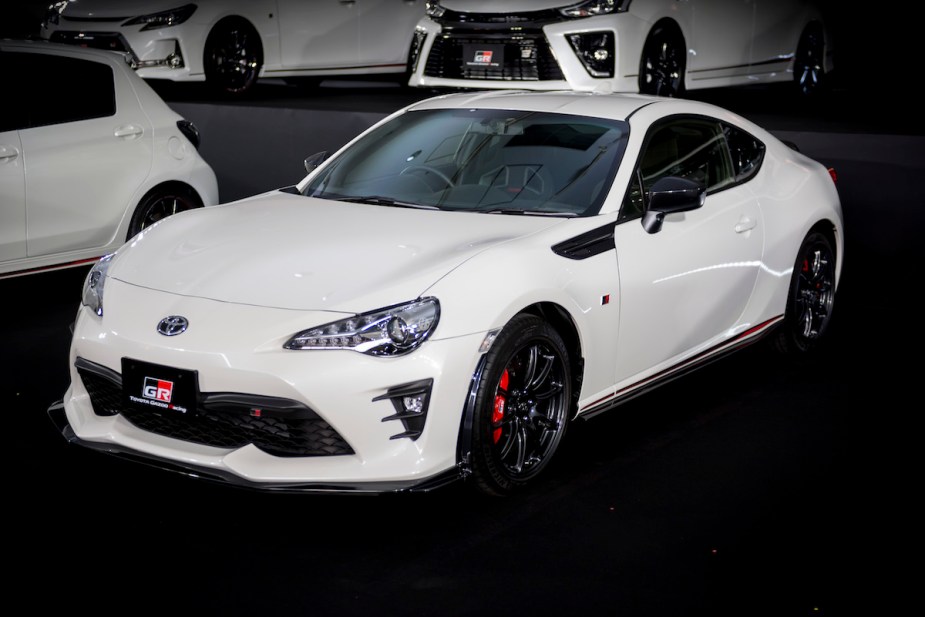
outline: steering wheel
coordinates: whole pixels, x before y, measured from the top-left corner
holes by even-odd
[[[435,168],[424,165],[412,165],[414,166],[409,166],[402,170],[399,175],[405,175],[417,172],[431,173],[435,175],[445,182],[448,187],[454,187],[455,185],[454,181],[443,172]]]

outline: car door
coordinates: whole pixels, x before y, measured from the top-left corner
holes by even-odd
[[[410,45],[417,22],[424,16],[424,0],[358,0],[359,11],[359,40],[358,61],[361,66],[387,66],[406,65]]]
[[[692,19],[687,72],[692,82],[704,79],[733,78],[748,74],[751,56],[752,38],[755,14],[755,0],[698,0],[692,3]]]
[[[627,194],[615,232],[620,288],[621,319],[619,329],[617,383],[656,369],[661,371],[734,335],[733,331],[749,300],[760,268],[763,251],[763,235],[759,205],[747,186],[736,185],[736,168],[727,146],[722,124],[695,116],[670,119],[656,126],[647,137],[636,170],[636,178]],[[695,180],[708,188],[704,206],[692,211],[667,215],[660,231],[648,234],[638,220],[646,206],[646,193],[657,180],[668,175]]]
[[[756,0],[757,4],[754,36],[753,37],[751,74],[758,75],[781,70],[795,52],[800,33],[804,24],[806,8],[805,3],[791,0]]]
[[[27,252],[31,257],[106,246],[114,240],[117,229],[136,197],[136,192],[149,173],[152,162],[152,128],[148,117],[140,107],[128,79],[115,64],[122,59],[114,54],[112,64],[62,55],[23,53],[21,61],[37,79],[22,93],[29,101],[29,127],[20,131],[25,169]]]
[[[25,110],[20,97],[12,96],[5,101],[6,110],[0,116],[0,262],[18,259],[26,257],[25,181],[22,152],[22,146],[19,133],[25,122]],[[11,54],[0,51],[0,71],[7,76],[10,92],[24,92],[27,77],[13,60]]]
[[[359,0],[317,0],[310,2],[303,0],[279,0],[280,46],[283,69],[317,69],[351,67],[358,65],[359,29]]]

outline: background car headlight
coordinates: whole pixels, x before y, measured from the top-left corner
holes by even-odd
[[[82,304],[88,307],[95,312],[98,316],[102,316],[103,312],[103,295],[106,276],[111,260],[112,254],[102,257],[90,270],[85,280],[82,295]]]
[[[425,11],[428,16],[438,18],[444,14],[445,10],[438,2],[429,1],[425,3]]]
[[[136,25],[144,24],[140,31],[145,31],[160,28],[168,27],[180,24],[186,21],[195,11],[197,7],[195,4],[188,4],[177,8],[161,12],[140,16],[129,20],[123,23],[123,26]]]
[[[285,344],[283,348],[295,350],[324,349],[347,349],[378,356],[394,356],[409,352],[423,343],[433,332],[439,319],[439,302],[433,297],[419,300],[347,318],[300,332],[294,336]]]
[[[627,12],[631,0],[585,0],[585,1],[560,9],[560,13],[566,17],[575,18],[580,18],[613,13]]]

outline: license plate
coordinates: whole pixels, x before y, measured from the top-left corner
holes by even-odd
[[[468,68],[499,69],[504,66],[504,44],[466,44],[463,49],[465,66]]]
[[[182,369],[145,362],[123,357],[122,362],[123,392],[123,403],[130,408],[152,411],[160,411],[192,416],[196,413],[198,394],[198,371]]]

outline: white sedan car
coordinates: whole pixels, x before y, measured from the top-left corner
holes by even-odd
[[[260,77],[319,77],[337,75],[395,74],[406,80],[409,45],[416,22],[424,15],[424,0],[197,0],[188,4],[182,0],[134,0],[126,3],[109,0],[57,1],[49,7],[41,35],[53,41],[120,50],[131,54],[141,77],[179,81],[207,81],[226,94],[245,94]]]
[[[415,103],[371,127],[291,187],[166,219],[98,263],[87,276],[70,351],[71,382],[63,400],[48,411],[69,441],[205,478],[268,490],[421,491],[462,477],[487,494],[505,494],[532,481],[551,461],[572,420],[594,416],[672,378],[765,337],[785,352],[810,353],[830,324],[844,247],[842,215],[833,173],[739,116],[711,105],[674,98],[573,92],[456,93]]]
[[[428,2],[427,14],[417,26],[411,60],[411,86],[490,89],[495,88],[603,90],[677,96],[686,90],[772,82],[794,82],[804,94],[818,91],[826,72],[833,70],[833,46],[823,14],[808,0],[760,0],[725,2],[714,0],[534,0],[439,0]]]
[[[218,187],[212,167],[198,154],[199,135],[195,126],[173,111],[130,67],[122,54],[44,42],[1,40],[0,45],[0,67],[4,76],[4,111],[0,116],[0,278],[95,262],[147,226],[175,212],[218,203]]]

